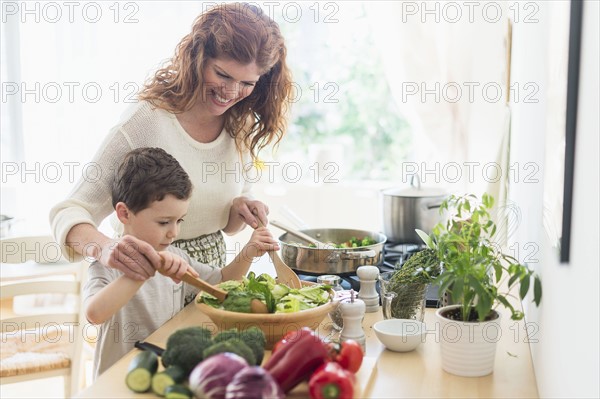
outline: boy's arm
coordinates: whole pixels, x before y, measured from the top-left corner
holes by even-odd
[[[221,272],[223,281],[232,280],[240,280],[247,274],[254,259],[256,257],[262,256],[267,250],[275,250],[279,249],[278,243],[272,236],[269,230],[263,226],[255,230],[252,234],[250,241],[244,246],[242,250],[234,259],[230,264],[223,268]]]
[[[85,314],[88,321],[93,324],[101,324],[109,319],[127,303],[131,300],[145,281],[134,280],[122,275],[92,296],[86,301]]]
[[[146,281],[135,280],[123,275],[102,288],[89,298],[86,303],[86,317],[91,324],[102,324],[128,303]],[[160,273],[170,277],[178,283],[188,269],[192,269],[192,273],[196,274],[186,261],[180,257],[166,251],[157,252],[162,261]]]
[[[246,254],[244,249],[236,256],[230,264],[221,269],[222,281],[233,280],[241,280],[248,272],[252,263],[253,258]]]

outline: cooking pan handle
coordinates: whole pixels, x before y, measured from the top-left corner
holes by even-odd
[[[340,255],[340,259],[344,260],[365,259],[375,258],[376,256],[376,251],[372,250],[366,250],[364,251],[360,251],[342,252]]]
[[[438,208],[440,208],[443,203],[447,198],[447,197],[443,196],[445,197],[441,198],[432,199],[430,203],[424,204],[425,206],[428,210]]]
[[[306,230],[310,228],[299,216],[288,207],[284,205],[280,208],[279,212],[294,224],[296,225],[298,230]]]

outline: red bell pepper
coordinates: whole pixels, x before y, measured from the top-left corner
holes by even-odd
[[[349,371],[344,369],[340,364],[333,362],[328,362],[315,371],[309,381],[309,394],[312,399],[352,399],[354,396],[354,374]]]
[[[355,374],[360,369],[363,359],[364,354],[361,346],[357,341],[351,340],[346,340],[346,341],[331,343],[329,345],[331,360],[341,365],[345,369]]]
[[[303,328],[297,331],[293,338],[289,337],[285,341],[278,345],[272,355],[263,366],[273,377],[278,383],[284,392],[288,392],[304,380],[308,379],[311,374],[328,359],[328,351],[324,342],[313,331],[308,328]]]
[[[272,353],[273,354],[278,351],[281,347],[285,346],[298,340],[303,336],[313,334],[313,331],[307,328],[303,328],[299,330],[292,330],[286,333],[280,341],[279,341],[273,346]]]

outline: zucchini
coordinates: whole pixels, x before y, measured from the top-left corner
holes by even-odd
[[[158,356],[153,352],[145,350],[136,355],[131,362],[126,377],[126,384],[128,388],[135,392],[140,393],[150,390],[152,377],[157,370],[158,366]]]
[[[180,367],[176,365],[171,365],[164,370],[155,374],[152,378],[151,386],[154,393],[160,396],[165,396],[165,389],[170,386],[180,383],[184,381],[186,377],[185,371]]]
[[[193,394],[190,389],[183,385],[177,384],[169,386],[165,389],[165,397],[168,399],[193,399]]]

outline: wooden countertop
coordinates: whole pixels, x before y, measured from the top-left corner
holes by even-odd
[[[367,351],[363,367],[368,369],[360,370],[362,390],[361,398],[412,398],[416,397],[505,398],[537,398],[538,394],[524,322],[511,321],[506,313],[502,315],[502,334],[497,347],[494,372],[488,376],[475,378],[454,376],[442,370],[439,344],[436,340],[441,332],[435,328],[435,309],[427,309],[425,319],[428,332],[425,342],[412,352],[398,353],[386,350],[377,338],[372,327],[374,323],[382,319],[381,311],[366,314],[363,325],[367,339]],[[78,398],[158,398],[152,394],[133,394],[126,386],[124,380],[129,363],[138,350],[133,350],[103,374],[91,386],[79,393]],[[169,335],[175,330],[194,325],[213,324],[192,303],[145,340],[163,347]],[[303,387],[299,387],[291,397],[302,397]],[[318,332],[322,335],[330,334],[328,327],[324,327]]]

